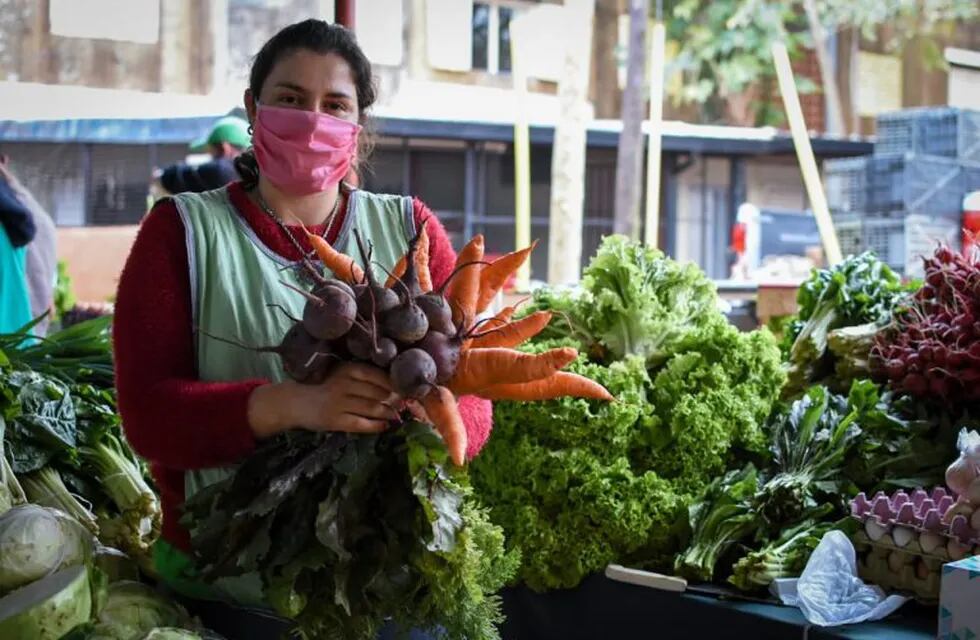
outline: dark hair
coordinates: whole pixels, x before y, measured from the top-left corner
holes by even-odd
[[[249,78],[249,88],[254,98],[258,99],[266,79],[277,62],[295,51],[304,49],[320,54],[333,53],[343,58],[350,67],[354,77],[361,123],[365,123],[367,110],[375,103],[377,96],[370,62],[357,43],[354,34],[343,26],[314,19],[308,19],[283,28],[265,43],[253,60]],[[235,166],[247,187],[254,186],[258,180],[258,164],[251,149],[236,157]],[[358,156],[363,159],[370,149],[370,136],[362,132]]]

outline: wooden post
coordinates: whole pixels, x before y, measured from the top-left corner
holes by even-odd
[[[515,102],[514,136],[515,206],[515,248],[527,247],[531,241],[530,165],[530,149],[529,128],[526,108],[527,78],[522,59],[525,34],[520,20],[512,20],[510,41],[512,74]],[[522,265],[516,276],[516,290],[521,291],[529,290],[530,272],[530,259]]]
[[[780,40],[773,43],[771,48],[777,74],[778,82],[805,186],[816,220],[822,242],[827,263],[832,266],[841,262],[843,258],[838,238],[834,228],[804,119],[786,46]]]
[[[335,22],[340,24],[352,31],[355,31],[355,10],[356,0],[336,0],[335,11]]]
[[[654,24],[652,32],[651,52],[649,124],[650,129],[648,148],[646,186],[646,197],[645,242],[652,247],[657,249],[659,242],[661,170],[663,107],[663,100],[665,65],[665,25],[661,20]]]
[[[565,44],[564,63],[558,89],[561,116],[556,124],[553,152],[547,277],[550,285],[573,284],[579,280],[582,253],[583,215],[586,171],[589,71],[594,0],[567,0],[563,10],[563,25]]]
[[[618,144],[614,209],[614,232],[626,235],[637,241],[640,237],[640,199],[643,152],[642,126],[644,101],[643,88],[648,52],[646,48],[646,36],[648,16],[648,0],[629,0],[630,27],[627,60],[627,82],[622,101],[622,128]]]

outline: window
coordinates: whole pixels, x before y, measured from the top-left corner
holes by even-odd
[[[472,29],[473,33],[472,40],[472,65],[474,69],[488,70],[489,46],[489,36],[491,7],[485,4],[475,3],[473,8]]]
[[[159,41],[160,21],[160,0],[90,0],[84,3],[73,0],[50,0],[48,7],[48,15],[51,33],[57,36],[109,40],[147,44],[154,44]]]
[[[481,2],[474,2],[472,17],[472,68],[494,74],[511,71],[510,44],[510,22],[513,15],[513,8]]]
[[[499,71],[504,72],[511,72],[510,23],[513,14],[513,10],[505,7],[498,8],[499,20],[498,44],[499,58]]]

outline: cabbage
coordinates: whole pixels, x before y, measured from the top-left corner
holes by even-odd
[[[0,595],[35,581],[60,569],[81,564],[89,558],[92,550],[92,538],[82,525],[57,510],[26,503],[12,508],[0,516]]]
[[[153,630],[162,627],[177,628],[187,626],[193,626],[191,618],[181,606],[165,598],[150,586],[135,581],[120,581],[109,585],[107,598],[105,604],[99,613],[97,622],[90,640],[141,640]]]
[[[94,555],[94,564],[105,576],[107,583],[112,583],[124,580],[139,581],[139,568],[135,561],[126,554],[115,548],[97,545]]]
[[[17,590],[0,599],[0,638],[23,640],[57,640],[75,628],[88,622],[92,611],[92,602],[88,571],[85,566],[75,566],[56,572]]]

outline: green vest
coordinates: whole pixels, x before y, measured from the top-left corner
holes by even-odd
[[[295,264],[274,253],[257,236],[230,202],[226,188],[198,194],[188,193],[173,197],[185,230],[194,327],[212,335],[257,347],[278,344],[292,323],[284,312],[268,305],[279,304],[292,316],[301,317],[305,299],[282,283],[308,288],[300,279]],[[415,232],[412,198],[373,194],[355,189],[350,195],[343,225],[333,246],[356,259],[365,269],[356,246],[354,229],[373,249],[371,269],[382,282],[387,276],[378,264],[390,270],[407,250],[408,240]],[[245,349],[195,333],[197,373],[201,381],[234,381],[261,378],[276,382],[286,378],[277,355]],[[194,581],[191,559],[164,542],[155,551],[156,566],[162,578],[177,590],[191,597],[220,598],[244,604],[260,605],[263,601],[258,575],[219,580],[212,589]],[[185,498],[203,489],[232,475],[234,467],[196,470],[185,473]]]

